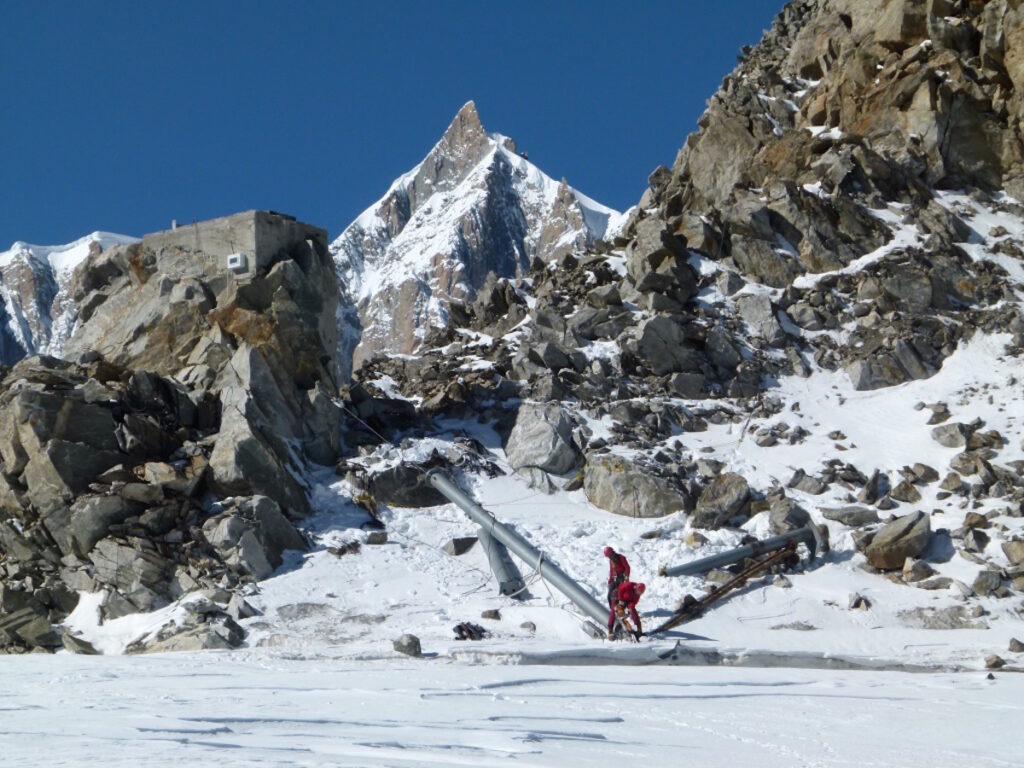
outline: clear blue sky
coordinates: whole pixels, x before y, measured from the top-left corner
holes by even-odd
[[[17,239],[40,244],[65,243],[97,229],[136,235],[169,227],[171,218],[190,222],[250,208],[280,209],[328,229],[332,237],[384,192],[392,180],[422,159],[462,104],[473,98],[486,128],[512,137],[540,168],[609,206],[624,209],[638,200],[650,171],[660,163],[670,164],[722,77],[735,66],[739,45],[755,43],[783,4],[782,0],[692,0],[483,3],[459,2],[139,2],[12,0],[2,8],[4,38],[0,53],[0,251]]]

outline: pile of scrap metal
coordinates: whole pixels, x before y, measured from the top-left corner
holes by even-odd
[[[467,622],[464,622],[457,625],[453,628],[457,640],[480,640],[487,636],[488,632],[481,626]]]
[[[664,632],[699,616],[712,604],[720,600],[731,592],[741,588],[751,579],[764,574],[776,567],[791,568],[799,564],[798,545],[804,543],[808,551],[808,562],[813,561],[817,553],[828,552],[827,528],[812,525],[808,526],[761,541],[755,541],[731,550],[676,566],[661,568],[659,575],[669,577],[706,573],[713,569],[746,562],[732,578],[723,584],[712,587],[708,594],[699,599],[687,595],[673,615],[661,625],[646,634],[653,635]]]

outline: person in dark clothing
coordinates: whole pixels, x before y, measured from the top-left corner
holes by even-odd
[[[630,567],[628,562],[624,555],[618,553],[610,546],[606,546],[603,551],[605,556],[609,559],[608,596],[609,609],[614,609],[618,587],[623,583],[629,580],[630,572]]]
[[[613,636],[617,615],[620,610],[623,615],[628,615],[634,625],[633,634],[638,641],[643,634],[641,622],[636,606],[640,598],[644,593],[646,588],[644,584],[627,581],[619,585],[616,594],[616,602],[610,611],[608,623],[609,637]]]

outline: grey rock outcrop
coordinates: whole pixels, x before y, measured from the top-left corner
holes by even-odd
[[[925,607],[903,610],[898,613],[898,617],[908,626],[937,630],[966,629],[986,629],[987,625],[983,622],[974,620],[967,608],[961,605],[955,605],[942,608],[935,608]]]
[[[227,565],[242,575],[247,575],[258,580],[266,578],[283,562],[283,553],[287,550],[305,551],[308,547],[305,540],[283,513],[277,503],[268,497],[257,496],[240,501],[232,510],[211,517],[204,522],[203,531],[205,538]]]
[[[785,533],[811,525],[811,518],[809,512],[792,500],[784,497],[772,500],[769,509],[769,518],[772,531],[776,534]]]
[[[172,620],[158,630],[154,636],[135,641],[126,648],[126,653],[133,654],[180,652],[193,652],[207,650],[227,650],[238,647],[244,642],[245,631],[226,611],[224,606],[205,598],[185,603],[184,617]]]
[[[636,345],[638,356],[655,375],[662,375],[676,372],[700,370],[702,359],[692,345],[688,343],[681,327],[667,316],[658,315],[645,322],[638,330],[639,334]]]
[[[369,482],[369,489],[374,499],[378,502],[399,507],[429,507],[447,503],[447,498],[425,481],[425,473],[431,464],[422,465],[402,463],[371,475]]]
[[[967,425],[960,423],[948,423],[933,428],[931,433],[934,440],[943,446],[948,448],[965,447],[972,431]]]
[[[984,570],[979,572],[972,583],[971,587],[975,594],[982,596],[986,596],[998,589],[1001,583],[1001,577],[999,571],[989,570]]]
[[[5,462],[0,507],[0,558],[5,566],[0,578],[0,620],[28,608],[34,613],[28,630],[16,616],[0,640],[13,647],[56,647],[40,623],[50,626],[74,609],[80,591],[107,593],[101,615],[106,618],[158,608],[188,592],[215,584],[230,587],[243,583],[199,532],[200,519],[206,516],[200,497],[205,492],[210,434],[216,434],[216,410],[206,396],[193,400],[166,379],[142,372],[130,373],[99,358],[85,366],[37,356],[17,363],[0,386],[0,446]],[[265,515],[268,498],[251,502],[257,517],[282,540],[281,526],[292,527],[281,515]],[[200,413],[208,410],[210,418],[202,429]],[[289,546],[306,544],[283,536]]]
[[[0,559],[19,584],[43,597],[35,612],[49,623],[73,610],[78,591],[106,591],[103,618],[151,610],[204,586],[231,589],[267,575],[283,562],[282,551],[308,546],[291,522],[309,511],[303,476],[305,461],[333,462],[340,444],[341,414],[334,404],[337,290],[324,232],[275,214],[253,212],[149,237],[138,243],[94,252],[75,273],[70,290],[79,312],[80,327],[65,349],[82,361],[77,364],[41,356],[18,362],[0,385],[0,452],[4,471],[0,489]],[[242,630],[209,632],[197,629],[189,647],[230,647],[241,641]],[[52,646],[49,635],[20,629],[4,634],[9,644]]]
[[[1020,565],[1024,564],[1024,540],[1015,539],[1002,543],[1002,549],[1009,562],[1014,565]]]

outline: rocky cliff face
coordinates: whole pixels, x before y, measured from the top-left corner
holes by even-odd
[[[264,578],[282,562],[281,550],[306,547],[292,523],[310,512],[305,476],[310,462],[331,463],[338,453],[341,421],[336,405],[337,285],[324,231],[306,227],[310,236],[287,243],[257,272],[237,277],[217,259],[185,246],[144,241],[95,253],[77,269],[68,291],[79,310],[80,326],[64,350],[73,363],[36,355],[18,363],[0,385],[0,647],[50,647],[63,641],[50,627],[76,605],[79,591],[103,593],[103,617],[156,608],[200,588],[222,605],[210,604],[184,647],[226,647],[242,641],[243,633],[224,612],[232,590],[251,580]]]
[[[11,365],[27,355],[40,354],[59,355],[72,332],[77,318],[77,309],[70,299],[69,286],[74,268],[90,255],[116,245],[134,242],[134,238],[107,233],[95,232],[70,244],[59,246],[37,246],[19,242],[0,255],[0,352],[0,364]]]
[[[75,275],[70,294],[80,308],[81,327],[64,349],[69,358],[97,353],[112,364],[174,377],[198,396],[217,396],[221,407],[220,439],[211,456],[212,481],[226,493],[263,492],[301,515],[308,507],[300,482],[304,459],[330,464],[338,446],[338,422],[330,398],[336,390],[338,286],[322,229],[317,237],[293,242],[256,274],[238,279],[217,260],[182,245],[151,247],[147,241],[106,252],[88,261]]]
[[[471,301],[492,273],[498,278],[520,275],[535,258],[548,262],[570,252],[582,252],[615,225],[617,214],[575,191],[564,182],[556,183],[516,152],[515,144],[506,137],[485,132],[472,101],[460,110],[442,138],[418,166],[394,182],[386,195],[354,221],[331,245],[346,298],[354,305],[340,316],[343,367],[353,355],[355,368],[381,350],[408,354],[418,347],[429,330],[447,324],[449,301]]]
[[[931,0],[835,0],[790,3],[761,42],[726,80],[671,168],[655,171],[635,227],[650,227],[686,239],[692,249],[754,282],[783,291],[772,302],[795,326],[803,344],[823,366],[843,365],[862,388],[872,388],[930,375],[971,328],[1018,323],[1002,302],[1020,299],[1020,243],[988,220],[995,215],[1019,216],[1024,154],[1021,131],[1023,70],[1014,45],[1022,33],[1022,12],[1016,3]]]

